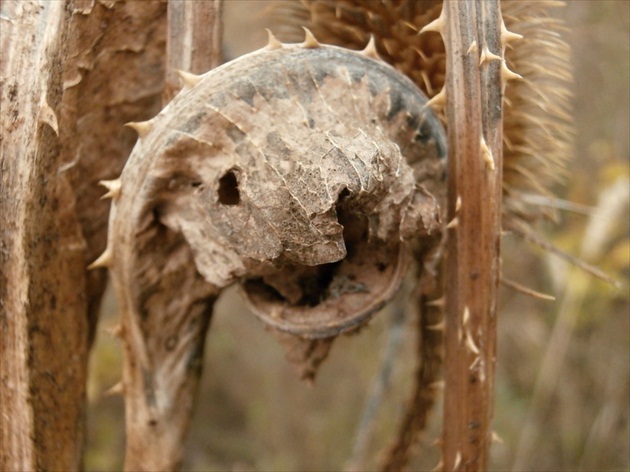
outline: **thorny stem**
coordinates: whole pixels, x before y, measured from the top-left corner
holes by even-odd
[[[486,48],[499,57],[502,53],[500,34],[501,17],[498,0],[480,2],[444,2],[445,40],[447,52],[447,104],[449,155],[448,213],[450,222],[458,218],[449,231],[447,244],[446,281],[445,400],[443,471],[478,471],[487,469],[491,432],[496,343],[496,299],[500,261],[502,151],[502,104],[501,61],[497,58],[480,62],[480,53]]]

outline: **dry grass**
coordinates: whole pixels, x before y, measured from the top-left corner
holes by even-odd
[[[630,470],[630,320],[629,291],[630,259],[628,191],[629,165],[630,3],[623,1],[571,1],[565,13],[569,27],[568,39],[575,51],[577,145],[565,199],[591,207],[588,215],[561,211],[558,225],[547,230],[555,244],[600,266],[620,281],[620,288],[614,288],[506,236],[504,246],[504,271],[509,278],[558,297],[556,302],[536,300],[506,289],[500,301],[499,344],[495,429],[504,442],[493,447],[492,470]],[[186,459],[186,470],[340,470],[349,459],[366,396],[377,373],[391,315],[382,314],[362,334],[338,339],[313,388],[297,381],[280,348],[233,292],[222,298],[209,335],[204,376]],[[93,354],[90,387],[90,440],[86,458],[86,470],[120,470],[122,463],[123,429],[122,400],[101,394],[119,378],[120,345],[103,331],[115,318],[110,300]],[[410,328],[405,334],[385,400],[377,414],[371,445],[373,456],[378,455],[393,432],[409,392],[413,336]],[[264,45],[265,36],[255,14],[262,2],[230,1],[228,7],[227,30],[230,56]],[[430,470],[438,461],[438,451],[431,443],[439,433],[438,413],[423,440],[412,470]]]

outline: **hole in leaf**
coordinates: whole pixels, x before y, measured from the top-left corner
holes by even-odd
[[[218,197],[219,203],[226,205],[238,205],[240,202],[240,192],[238,186],[238,181],[234,170],[231,169],[223,175],[219,180]]]

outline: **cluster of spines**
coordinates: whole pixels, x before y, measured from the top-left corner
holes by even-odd
[[[501,24],[502,51],[490,51],[482,45],[471,44],[469,53],[478,53],[481,64],[491,61],[502,61],[501,76],[505,93],[503,163],[505,205],[504,210],[505,222],[513,219],[530,220],[550,213],[539,207],[528,206],[519,196],[524,192],[548,195],[547,187],[561,179],[565,162],[570,152],[572,129],[568,112],[570,72],[567,47],[560,37],[561,23],[548,15],[548,9],[561,5],[557,0],[525,1],[502,0],[501,7],[505,22]],[[324,0],[304,0],[288,4],[284,2],[272,11],[282,34],[289,38],[295,33],[297,25],[308,25],[322,41],[354,49],[360,49],[371,34],[383,60],[406,74],[430,97],[429,104],[447,126],[444,110],[447,98],[443,87],[446,70],[445,47],[441,37],[435,34],[418,34],[432,31],[442,33],[445,24],[441,14],[441,2],[427,2],[404,0],[385,2],[370,2],[363,0],[346,0],[339,2]],[[493,164],[490,154],[481,152],[490,170]],[[516,83],[506,89],[504,84],[513,79]]]

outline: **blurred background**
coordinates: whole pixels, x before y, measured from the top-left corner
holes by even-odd
[[[561,211],[559,224],[546,228],[547,238],[566,251],[597,266],[620,282],[616,288],[546,253],[508,236],[504,237],[504,272],[508,278],[556,297],[555,301],[538,300],[504,288],[499,303],[498,360],[494,428],[500,440],[492,447],[491,471],[630,471],[630,212],[629,208],[630,106],[630,1],[572,1],[561,13],[568,25],[566,38],[574,50],[576,149],[565,188],[558,195],[572,203],[570,211]],[[219,301],[207,342],[203,381],[187,447],[184,469],[200,471],[341,471],[350,461],[365,403],[379,371],[394,316],[386,310],[358,335],[339,337],[312,387],[298,380],[279,345],[246,308],[235,289],[229,289]],[[88,444],[85,467],[89,471],[121,470],[124,441],[123,399],[103,394],[120,379],[121,343],[106,332],[118,319],[112,293],[107,297],[90,367]],[[373,470],[386,447],[390,444],[410,393],[414,359],[413,319],[410,315],[394,363],[392,376],[373,423],[364,470]],[[268,2],[227,0],[225,22],[226,58],[233,58],[266,44],[264,9]],[[434,441],[440,436],[441,408],[438,404],[428,429],[421,437],[410,470],[430,470],[438,463],[439,453]]]

